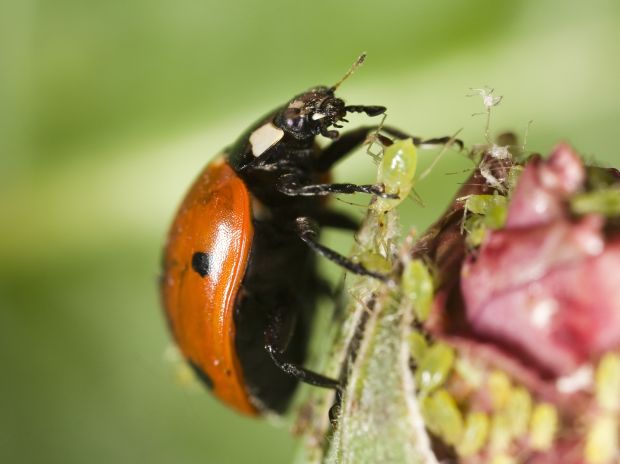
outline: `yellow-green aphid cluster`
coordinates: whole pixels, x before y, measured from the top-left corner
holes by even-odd
[[[409,336],[410,352],[417,365],[415,377],[422,414],[428,428],[447,443],[454,445],[459,444],[463,438],[465,425],[461,413],[455,400],[449,392],[442,387],[445,383],[453,368],[455,356],[454,350],[446,344],[440,342],[430,345],[420,333],[415,331]]]
[[[527,443],[531,450],[544,452],[552,447],[558,429],[558,415],[554,406],[546,403],[536,404],[526,388],[513,384],[507,373],[497,370],[485,373],[484,367],[475,365],[462,358],[457,358],[454,349],[442,342],[430,343],[421,333],[414,331],[409,338],[410,353],[416,365],[415,377],[422,413],[429,430],[455,449],[460,457],[471,457],[479,454],[487,456],[493,462],[513,462],[512,457],[516,449]],[[472,395],[478,395],[481,388],[488,393],[489,403],[483,410],[470,409]],[[457,391],[452,389],[458,384]]]
[[[378,168],[378,175],[377,179],[379,183],[384,185],[386,193],[398,195],[398,198],[390,199],[377,197],[370,207],[372,210],[378,213],[389,211],[399,205],[409,194],[414,185],[414,181],[417,165],[417,151],[412,139],[408,138],[403,140],[397,140],[391,145],[384,149],[382,158]]]
[[[474,247],[480,245],[486,233],[490,229],[497,229],[502,227],[505,223],[507,212],[507,197],[497,194],[469,195],[465,200],[464,206],[465,214],[471,213],[465,221],[464,228],[468,233],[467,238],[468,245]]]
[[[500,371],[492,371],[489,375],[487,382],[492,404],[493,412],[491,420],[491,427],[489,441],[489,451],[495,455],[503,455],[509,452],[510,446],[514,440],[523,437],[527,434],[532,408],[532,399],[527,390],[519,386],[513,386],[507,375]]]
[[[618,442],[620,410],[620,355],[613,353],[607,353],[600,361],[595,373],[595,400],[600,411],[594,418],[588,429],[584,451],[584,458],[588,464],[604,464],[617,462],[620,457],[620,447]]]

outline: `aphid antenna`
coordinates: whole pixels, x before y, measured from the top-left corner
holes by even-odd
[[[464,170],[445,172],[444,175],[449,176],[458,175],[466,173],[471,173],[471,169],[463,169]]]
[[[521,145],[521,150],[522,154],[525,154],[526,150],[527,138],[528,138],[530,129],[533,123],[533,120],[529,120],[527,125],[525,129],[522,146]]]
[[[341,202],[350,206],[358,207],[361,209],[366,210],[368,209],[368,205],[366,204],[361,204],[345,200],[339,197],[335,197],[335,200]]]
[[[339,86],[353,74],[364,62],[368,53],[363,52],[357,59],[345,74],[336,84],[331,87],[332,92],[333,91],[337,90]]]
[[[408,198],[423,208],[426,208],[426,204],[419,193],[417,191],[413,186],[412,189],[408,196]]]
[[[440,152],[436,155],[431,163],[424,172],[421,173],[418,179],[418,182],[422,181],[426,177],[430,174],[448,148],[453,145],[458,135],[463,129],[461,128],[453,134],[446,144],[444,144]]]

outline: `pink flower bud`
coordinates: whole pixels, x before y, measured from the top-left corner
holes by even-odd
[[[584,189],[585,170],[579,158],[568,145],[562,144],[557,147],[548,160],[537,159],[527,164],[510,201],[506,225],[503,229],[489,232],[477,253],[467,256],[461,271],[461,287],[467,320],[474,334],[525,356],[546,374],[568,375],[582,364],[620,345],[620,240],[607,240],[603,231],[604,221],[601,216],[592,214],[577,218],[571,217],[568,202],[569,196]]]

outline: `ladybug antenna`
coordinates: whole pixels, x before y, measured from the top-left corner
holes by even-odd
[[[357,59],[342,78],[334,85],[329,90],[334,91],[346,80],[357,70],[357,68],[363,64],[367,55],[364,51]]]

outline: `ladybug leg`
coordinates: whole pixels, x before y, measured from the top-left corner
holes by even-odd
[[[265,349],[268,353],[276,366],[284,372],[300,381],[314,386],[333,389],[339,389],[341,386],[339,381],[322,375],[295,364],[288,362],[285,358],[285,352],[290,340],[290,326],[292,322],[291,317],[285,316],[291,313],[280,310],[270,316],[265,333]]]
[[[377,126],[364,126],[345,133],[337,140],[333,142],[323,150],[316,163],[316,169],[320,172],[325,172],[330,170],[333,165],[348,155],[354,150],[362,145],[367,140],[369,132],[373,130],[377,130]],[[428,139],[424,140],[419,137],[410,135],[396,128],[389,126],[382,126],[380,130],[396,138],[401,139],[411,138],[416,146],[433,145],[444,145],[452,141],[462,149],[464,145],[462,141],[449,136]],[[383,142],[387,145],[388,140]]]
[[[384,186],[380,184],[372,184],[360,185],[349,183],[319,184],[303,185],[300,184],[296,175],[289,173],[280,177],[277,187],[278,191],[289,196],[319,196],[333,194],[342,194],[365,193],[380,196],[384,198],[398,198],[397,195],[384,193]]]
[[[317,223],[309,217],[298,217],[296,220],[297,232],[301,239],[312,249],[320,255],[332,261],[352,273],[362,275],[373,277],[386,282],[390,277],[384,274],[372,271],[333,250],[322,245],[317,241],[318,229]]]
[[[338,390],[341,386],[340,382],[334,379],[322,375],[298,365],[287,362],[283,359],[282,353],[275,349],[274,345],[267,344],[265,348],[271,357],[275,365],[287,374],[294,377],[300,381],[314,386]]]
[[[364,113],[371,117],[378,116],[386,112],[387,108],[383,106],[369,105],[349,105],[344,108],[346,112],[360,113]]]
[[[371,130],[376,129],[374,126],[365,126],[343,133],[340,138],[332,143],[322,150],[320,157],[316,160],[316,169],[320,172],[326,172],[330,170],[333,165],[348,155],[354,150],[363,144]]]
[[[464,147],[464,143],[461,139],[455,138],[452,136],[445,136],[427,139],[423,139],[419,137],[411,135],[392,126],[382,126],[381,130],[390,135],[398,139],[404,139],[411,138],[415,146],[419,146],[423,147],[427,146],[444,145],[451,143],[456,144],[461,151]]]

